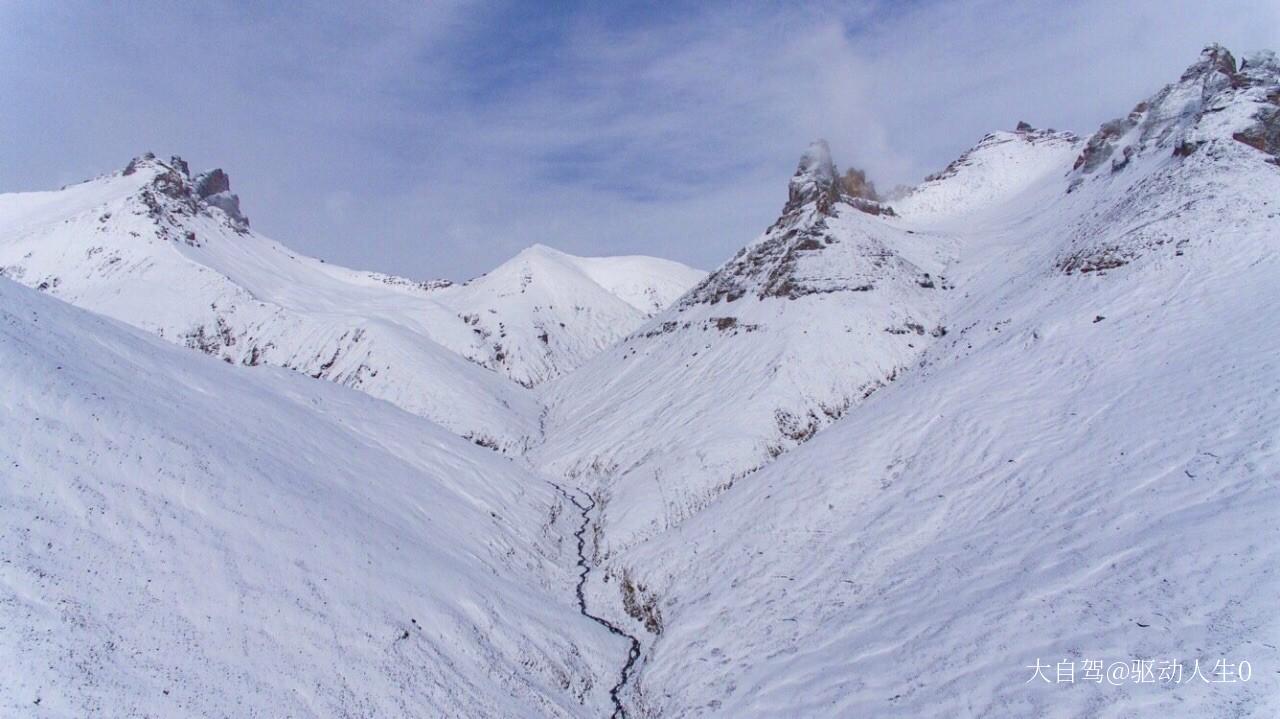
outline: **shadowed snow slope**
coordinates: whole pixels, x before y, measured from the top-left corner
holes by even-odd
[[[514,464],[378,399],[277,369],[228,367],[0,278],[0,544],[0,621],[8,638],[0,647],[7,678],[0,688],[0,714],[8,716],[370,716],[573,716],[606,714],[608,691],[593,680],[612,673],[625,645],[579,614],[573,600],[573,518],[552,488]]]

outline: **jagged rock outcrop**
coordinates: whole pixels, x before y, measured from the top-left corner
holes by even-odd
[[[1127,116],[1106,122],[1090,137],[1072,168],[1077,176],[1072,188],[1107,164],[1112,174],[1125,169],[1136,156],[1155,151],[1170,152],[1177,157],[1188,157],[1206,143],[1227,140],[1241,142],[1271,155],[1274,163],[1280,156],[1280,66],[1272,52],[1250,54],[1238,67],[1235,57],[1221,45],[1213,44],[1203,50],[1199,59],[1186,70],[1177,81],[1135,106]]]
[[[788,200],[783,210],[783,216],[798,211],[811,203],[820,214],[831,215],[836,205],[842,202],[869,214],[893,214],[892,209],[882,204],[873,184],[868,180],[864,171],[856,168],[849,168],[844,175],[840,175],[831,157],[830,148],[825,140],[819,139],[811,144],[802,156],[798,167],[789,184]]]
[[[841,196],[841,189],[837,180],[838,176],[836,168],[832,160],[829,146],[825,140],[817,140],[808,147],[802,156],[796,171],[788,184],[788,200],[783,209],[784,214],[796,212],[807,204],[814,203],[818,211],[825,214]]]
[[[843,176],[838,171],[825,141],[817,140],[806,149],[788,186],[788,199],[779,218],[759,240],[739,251],[737,255],[690,292],[681,302],[685,305],[704,303],[732,302],[750,293],[760,299],[772,297],[795,298],[810,294],[846,291],[863,292],[874,289],[876,277],[893,265],[893,272],[907,269],[896,267],[896,255],[868,238],[867,246],[854,250],[859,258],[849,272],[833,276],[828,272],[806,270],[809,261],[848,239],[831,232],[830,221],[851,210],[873,215],[894,215],[892,208],[882,203],[863,171],[851,167]]]
[[[242,214],[240,208],[239,197],[231,192],[229,176],[220,168],[215,169],[202,173],[194,178],[193,185],[197,195],[208,204],[224,211],[231,220],[245,229],[249,228],[249,219]]]
[[[130,176],[145,168],[157,170],[155,176],[139,194],[139,199],[166,237],[180,239],[196,245],[200,241],[185,231],[176,232],[178,223],[174,216],[214,215],[209,210],[216,207],[229,227],[241,233],[248,232],[250,220],[241,212],[239,197],[230,191],[229,176],[220,168],[201,173],[193,177],[186,161],[175,155],[165,162],[148,152],[132,159],[120,174]]]

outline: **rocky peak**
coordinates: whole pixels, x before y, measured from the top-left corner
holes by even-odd
[[[130,176],[143,169],[161,167],[166,170],[169,168],[159,161],[152,152],[146,152],[131,159],[120,173],[124,176]]]
[[[132,159],[120,174],[127,177],[145,171],[151,172],[151,178],[140,191],[138,197],[146,212],[163,228],[167,225],[177,229],[180,217],[208,213],[211,208],[217,208],[229,226],[238,232],[246,232],[249,227],[249,220],[240,212],[239,197],[230,191],[230,179],[222,169],[214,169],[192,177],[187,162],[178,156],[172,156],[167,162],[159,160],[153,153],[147,152]],[[183,234],[189,243],[195,244],[190,232],[184,230]]]
[[[1235,58],[1226,48],[1219,44],[1214,43],[1207,46],[1202,50],[1199,60],[1186,69],[1179,80],[1183,82],[1202,80],[1215,74],[1222,74],[1228,81],[1238,72]]]
[[[893,209],[882,203],[875,187],[862,170],[851,168],[841,175],[832,159],[828,144],[819,139],[807,147],[789,184],[789,197],[781,215],[759,240],[744,248],[683,297],[677,308],[736,301],[744,297],[794,299],[808,295],[842,292],[868,292],[874,290],[876,278],[896,271],[901,263],[895,254],[868,236],[850,231],[844,210],[855,210],[872,215],[896,215]],[[826,256],[834,252],[840,259]]]
[[[221,193],[230,192],[230,179],[222,169],[217,168],[197,175],[193,182],[196,193],[202,198]]]
[[[798,212],[812,203],[820,215],[831,216],[837,203],[843,203],[869,214],[893,214],[893,210],[881,204],[873,183],[869,181],[862,170],[851,168],[841,176],[832,159],[829,145],[825,140],[819,139],[810,144],[802,156],[796,171],[789,183],[788,200],[782,211],[785,218]]]
[[[1089,174],[1108,163],[1112,174],[1123,170],[1136,155],[1155,150],[1171,151],[1174,157],[1187,157],[1207,142],[1226,140],[1239,141],[1275,156],[1280,156],[1280,66],[1272,52],[1253,53],[1238,67],[1235,57],[1221,45],[1211,44],[1202,51],[1198,60],[1184,71],[1177,82],[1166,86],[1150,98],[1140,103],[1125,117],[1106,122],[1088,141],[1073,168],[1078,177],[1071,184],[1072,190]]]
[[[825,140],[819,139],[810,144],[802,156],[796,171],[790,181],[788,199],[784,212],[794,211],[807,204],[816,202],[820,212],[826,212],[832,203],[839,199],[840,192],[837,182],[837,171],[832,160],[829,146]]]

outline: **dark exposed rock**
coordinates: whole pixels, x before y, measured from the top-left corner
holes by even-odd
[[[1175,146],[1173,153],[1174,157],[1187,157],[1195,153],[1199,148],[1202,143],[1198,142],[1186,141],[1184,140]]]
[[[846,195],[852,198],[857,198],[879,202],[882,198],[877,194],[874,184],[868,180],[864,171],[856,168],[847,168],[846,172],[840,177],[841,188]]]
[[[1194,80],[1213,73],[1221,73],[1229,77],[1237,74],[1237,64],[1233,55],[1224,47],[1216,42],[1204,48],[1198,61],[1187,68],[1181,77],[1181,81]]]
[[[818,140],[811,144],[802,157],[798,167],[789,184],[788,202],[783,209],[783,216],[796,212],[812,203],[820,214],[829,216],[835,212],[837,203],[843,203],[870,214],[894,214],[891,208],[881,204],[873,183],[868,180],[864,171],[851,167],[841,176],[831,158],[829,147],[825,140]]]
[[[853,208],[868,214],[879,216],[898,216],[892,207],[877,201],[860,198],[854,198],[849,198],[845,201]]]
[[[835,166],[831,158],[829,147],[825,140],[818,140],[811,144],[802,156],[799,165],[788,186],[788,200],[783,210],[783,215],[794,212],[811,203],[815,203],[819,212],[828,215],[832,205],[840,200],[841,190]]]
[[[230,192],[230,181],[226,173],[220,168],[201,173],[193,181],[194,189],[199,197],[206,198],[219,193]]]
[[[1256,117],[1258,122],[1242,131],[1233,134],[1233,139],[1276,157],[1280,157],[1280,108],[1270,107],[1259,111]]]
[[[1128,264],[1130,258],[1121,249],[1114,247],[1099,247],[1078,251],[1062,258],[1057,264],[1058,269],[1068,275],[1078,272],[1084,274],[1104,271],[1117,268]]]
[[[230,179],[220,167],[209,171],[205,172],[196,177],[193,184],[196,194],[209,205],[221,209],[231,220],[236,227],[243,230],[249,228],[249,220],[240,211],[239,197],[230,191]]]
[[[847,292],[869,292],[874,290],[878,279],[909,272],[903,260],[872,237],[859,235],[850,237],[830,231],[829,222],[850,211],[890,216],[896,213],[880,201],[873,185],[861,170],[852,169],[842,175],[838,173],[825,141],[816,141],[806,150],[789,185],[788,199],[778,220],[768,229],[764,237],[741,251],[687,294],[677,308],[700,304],[730,303],[751,294],[760,299],[775,298],[794,299],[808,295]],[[842,262],[853,261],[834,273],[821,269],[825,255],[841,244]]]
[[[1073,169],[1086,173],[1090,173],[1109,158],[1115,150],[1114,145],[1116,141],[1137,125],[1138,119],[1146,109],[1141,103],[1128,117],[1109,121],[1103,124],[1100,128],[1087,142],[1085,147],[1073,165]]]

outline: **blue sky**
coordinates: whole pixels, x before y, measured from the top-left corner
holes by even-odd
[[[579,254],[646,253],[712,268],[768,225],[785,198],[786,180],[809,139],[827,137],[840,164],[863,166],[880,186],[911,183],[944,165],[990,130],[1011,127],[1019,120],[1087,133],[1178,75],[1206,43],[1218,40],[1236,52],[1280,46],[1280,2],[932,2],[760,3],[381,3],[357,10],[334,3],[154,3],[0,2],[0,191],[52,188],[118,168],[141,151],[184,155],[194,168],[225,167],[256,229],[303,251],[342,264],[422,277],[471,277],[536,241]]]

